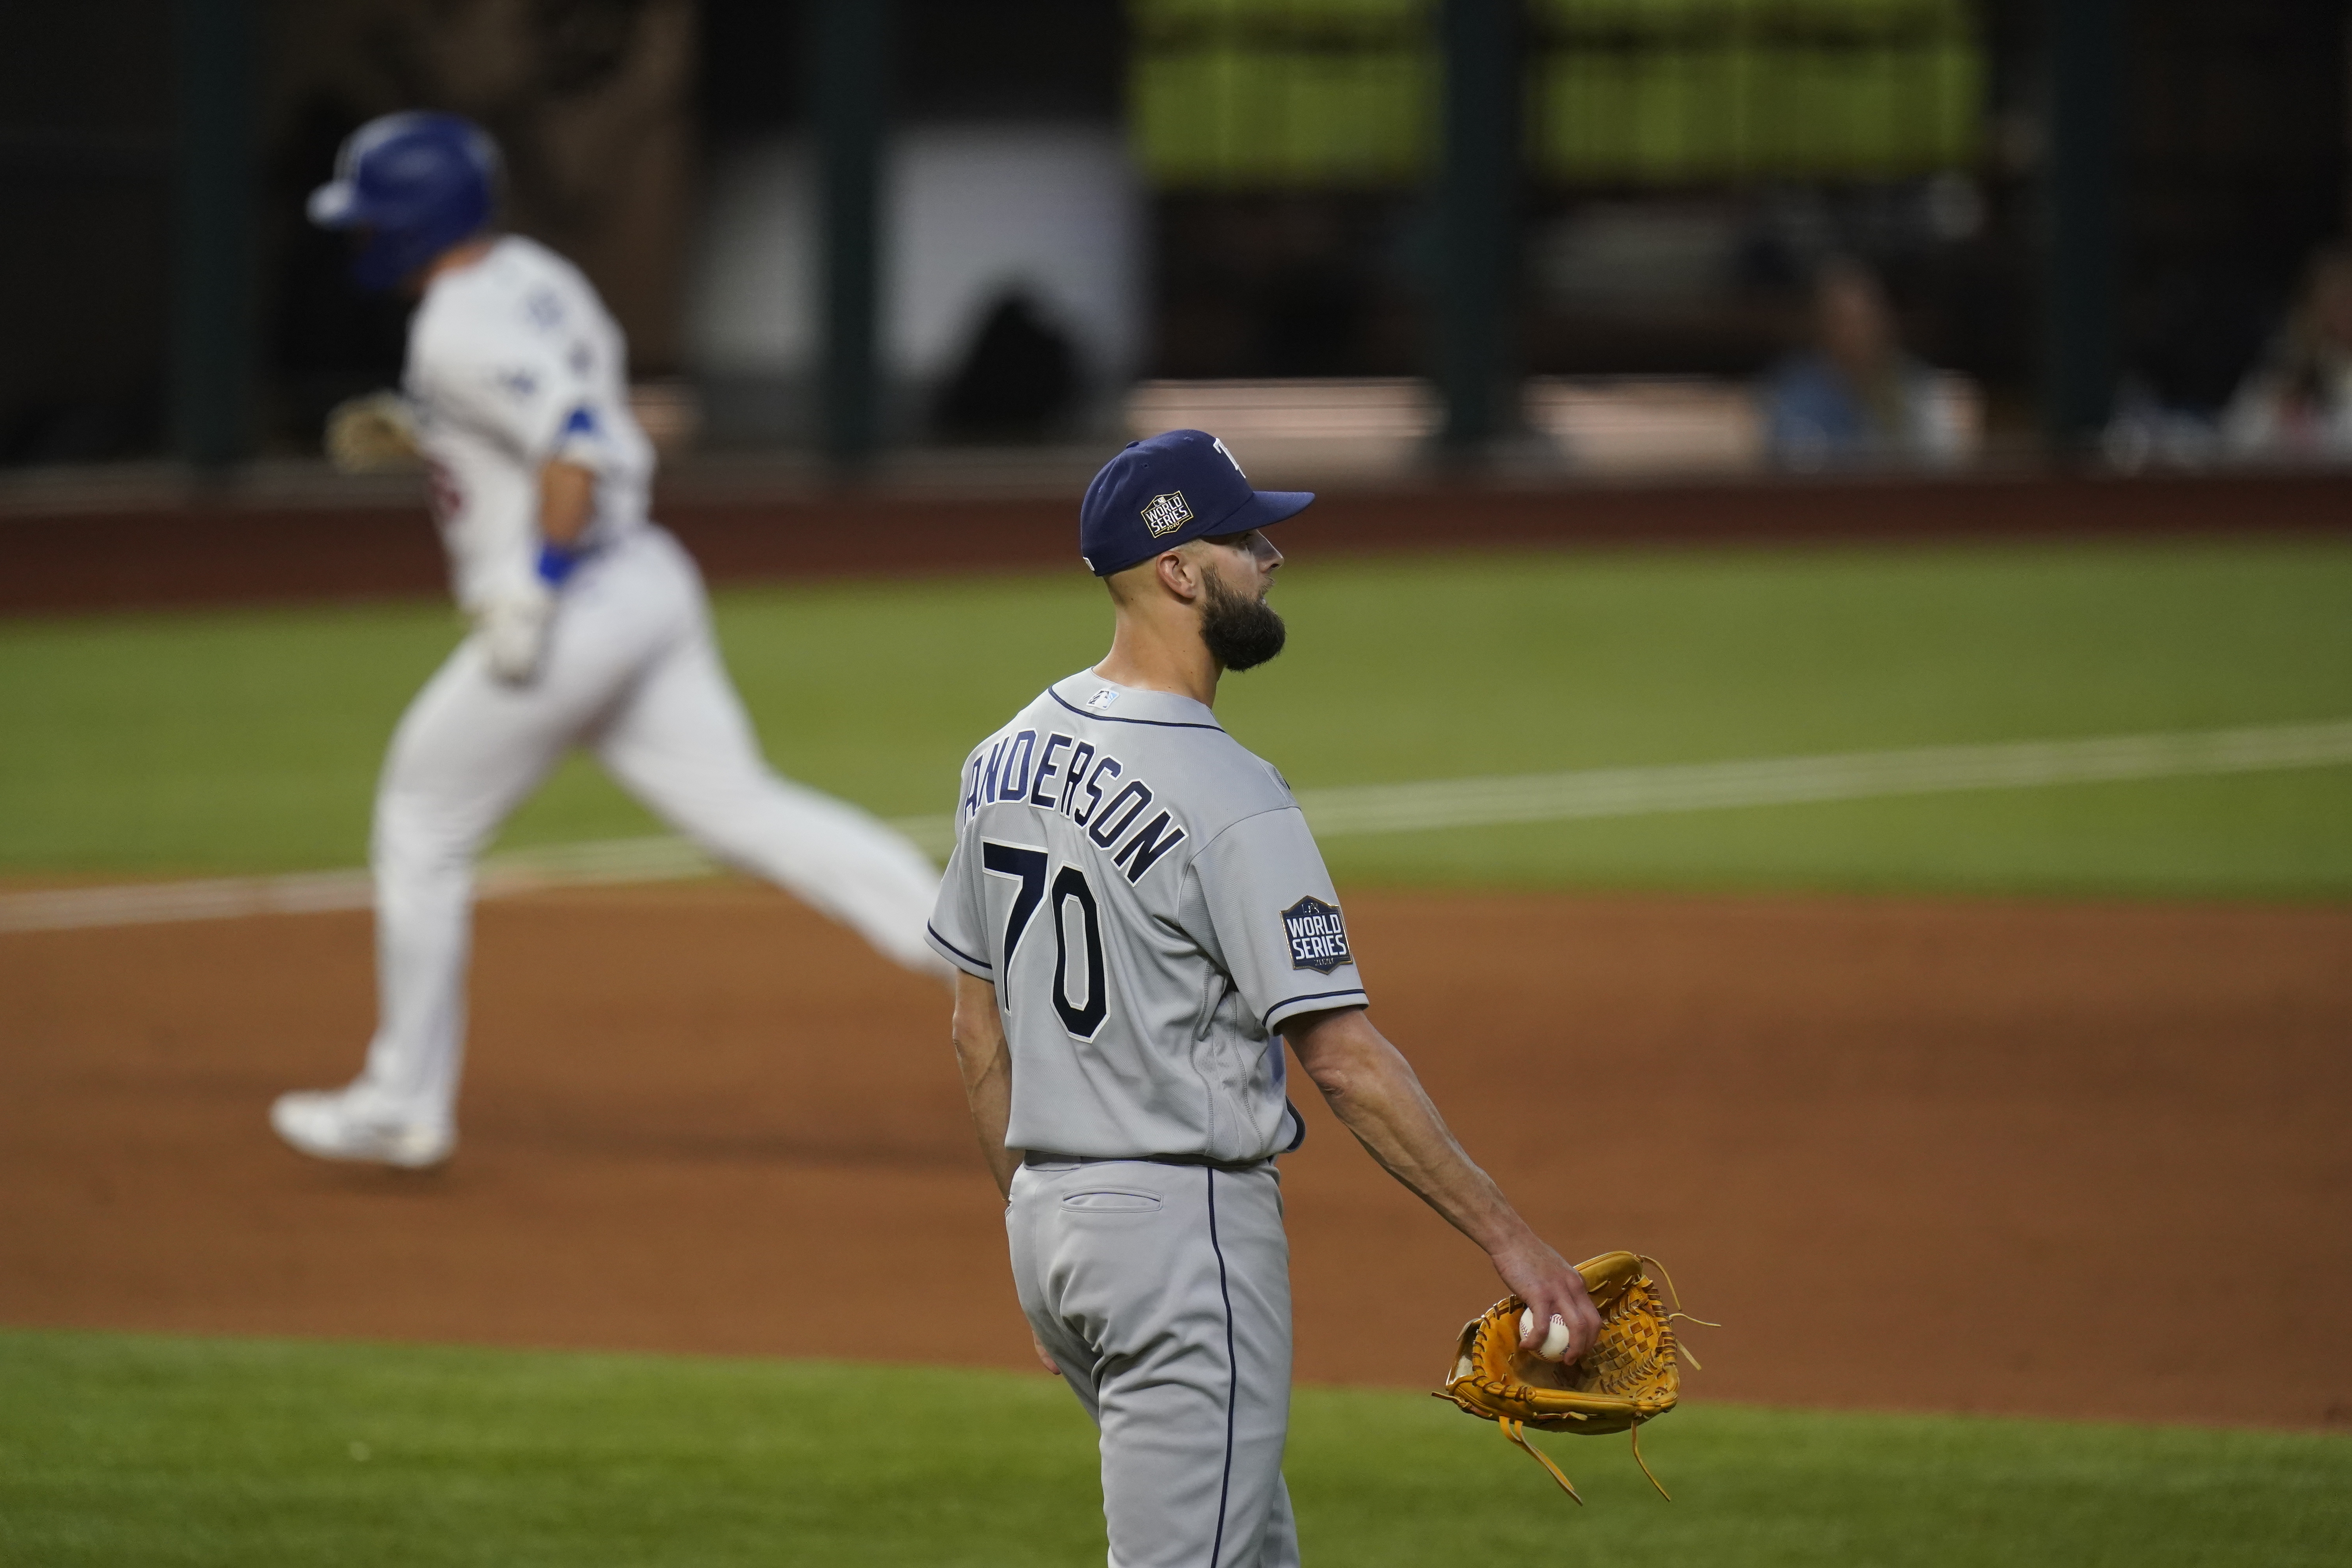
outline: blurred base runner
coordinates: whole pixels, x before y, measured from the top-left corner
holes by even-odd
[[[714,856],[782,886],[912,970],[942,973],[923,935],[938,875],[916,846],[858,808],[776,776],[768,767],[718,653],[699,574],[677,542],[646,518],[654,454],[627,407],[625,343],[590,285],[569,263],[529,240],[490,232],[498,153],[480,129],[452,115],[403,113],[370,122],[345,143],[334,180],[312,195],[313,220],[359,234],[353,273],[362,287],[418,294],[401,399],[367,398],[336,416],[329,447],[344,463],[382,463],[411,451],[426,465],[434,510],[473,631],[413,702],[395,732],[378,789],[373,839],[381,1017],[360,1078],[341,1089],[288,1093],[272,1105],[271,1125],[295,1149],[320,1157],[424,1168],[455,1150],[475,857],[569,749],[587,747],[616,782]]]

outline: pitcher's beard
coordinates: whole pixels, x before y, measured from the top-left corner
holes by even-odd
[[[1225,670],[1245,670],[1267,662],[1283,651],[1287,631],[1282,617],[1264,602],[1229,590],[1213,574],[1203,577],[1204,595],[1201,614],[1201,632],[1207,649]]]

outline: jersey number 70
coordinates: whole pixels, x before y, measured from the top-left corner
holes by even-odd
[[[1108,1014],[1106,971],[1097,902],[1083,870],[1076,865],[1065,865],[1051,880],[1050,912],[1056,950],[1051,993],[1053,1004],[1066,1030],[1079,1040],[1091,1040]],[[1030,921],[1048,895],[1049,855],[1042,849],[983,840],[982,865],[988,872],[1017,879],[1018,885],[1006,921],[1000,963],[1000,1001],[1009,1013],[1012,1007],[1011,972],[1014,953]],[[1087,990],[1084,1006],[1074,1005],[1068,994],[1069,952],[1065,911],[1073,900],[1081,910],[1086,949]]]

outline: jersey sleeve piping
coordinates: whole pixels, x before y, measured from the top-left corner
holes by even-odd
[[[1356,1005],[1369,1005],[1369,996],[1360,986],[1339,990],[1298,995],[1278,1002],[1268,1009],[1261,1025],[1270,1034],[1277,1030],[1280,1025],[1290,1017],[1305,1012],[1318,1011]]]
[[[993,982],[993,968],[983,960],[964,952],[942,936],[931,923],[926,922],[926,934],[933,948],[957,967],[979,978]]]

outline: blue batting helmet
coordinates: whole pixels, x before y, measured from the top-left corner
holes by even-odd
[[[496,142],[478,125],[458,115],[432,111],[408,111],[383,116],[367,122],[348,137],[338,153],[334,179],[312,191],[307,206],[310,221],[325,228],[362,232],[352,267],[353,281],[368,291],[389,291],[446,250],[482,231],[493,216],[500,161]]]

